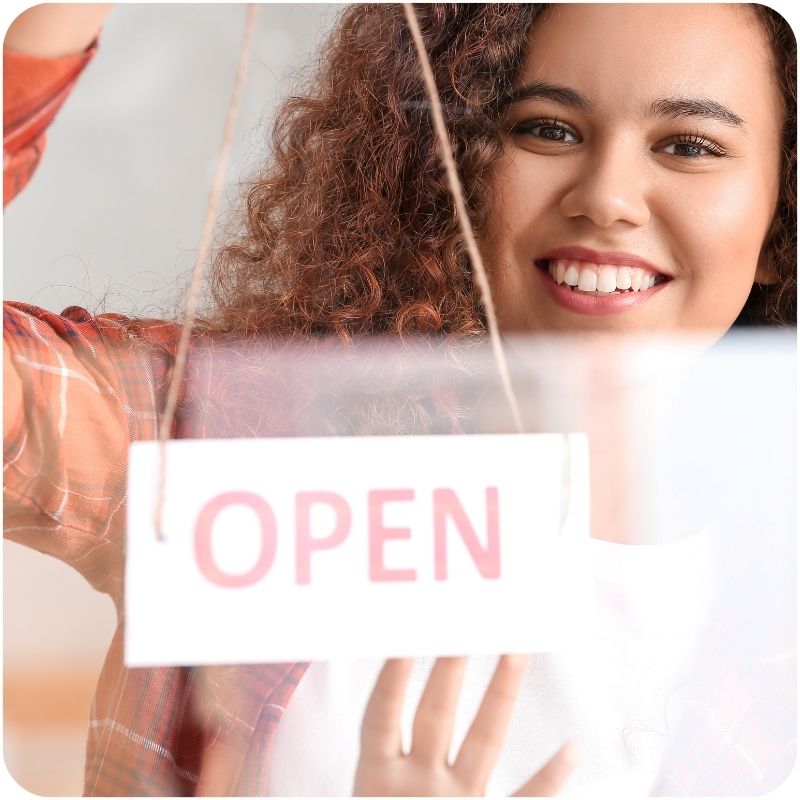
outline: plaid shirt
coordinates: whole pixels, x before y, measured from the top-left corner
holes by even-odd
[[[57,315],[22,303],[5,303],[4,308],[4,525],[7,538],[58,558],[74,567],[98,590],[110,594],[118,611],[119,624],[100,676],[89,723],[84,793],[90,795],[265,794],[268,748],[282,712],[307,665],[301,664],[257,665],[205,668],[126,669],[123,664],[123,588],[127,447],[133,439],[155,439],[178,334],[176,325],[155,320],[132,320],[112,314],[95,317],[76,307]],[[82,55],[47,60],[16,53],[4,53],[4,182],[6,203],[27,183],[40,159],[47,127],[95,51],[95,45]],[[194,434],[178,420],[173,435],[186,437]]]

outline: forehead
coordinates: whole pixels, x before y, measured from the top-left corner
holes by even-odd
[[[708,4],[558,4],[550,7],[533,29],[531,44],[519,81],[524,83],[531,79],[546,80],[580,90],[591,99],[609,107],[634,111],[660,97],[701,95],[719,101],[747,120],[754,113],[776,115],[781,102],[773,77],[772,58],[769,43],[755,15],[745,6]]]

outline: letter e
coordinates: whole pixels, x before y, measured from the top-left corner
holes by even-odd
[[[371,490],[368,495],[369,539],[369,576],[371,581],[416,581],[416,569],[387,569],[384,565],[384,546],[387,540],[394,539],[410,539],[411,532],[410,528],[386,528],[383,521],[383,505],[387,502],[409,501],[414,499],[414,491],[410,489]]]

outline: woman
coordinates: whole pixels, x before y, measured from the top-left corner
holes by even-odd
[[[504,332],[708,330],[717,337],[737,323],[794,323],[794,40],[781,18],[760,6],[462,6],[421,7],[418,12]],[[428,117],[428,105],[402,8],[353,6],[346,9],[329,43],[318,79],[305,97],[288,101],[276,124],[274,161],[249,190],[243,235],[219,254],[211,274],[216,311],[203,327],[231,336],[351,337],[366,333],[425,334],[457,338],[484,336],[486,324],[462,247]],[[72,312],[63,318],[27,307],[7,309],[7,461],[7,535],[74,564],[98,588],[121,601],[123,466],[130,438],[151,438],[176,336],[173,325]],[[279,788],[266,771],[268,747],[306,664],[202,670],[127,671],[121,666],[121,626],[104,669],[92,715],[86,793],[256,793]],[[450,770],[445,763],[463,661],[441,660],[434,668],[417,715],[412,753],[402,758],[396,741],[408,663],[388,663],[364,714],[365,748],[357,764],[356,791],[377,794],[473,794],[485,790],[526,664],[502,659],[486,696],[506,699],[486,704],[462,757]],[[558,754],[522,791],[552,794],[571,770],[570,748]],[[42,385],[30,363],[53,364],[62,384]],[[90,428],[66,409],[98,407],[98,386],[106,393]],[[507,777],[533,771],[520,754],[506,769]],[[509,748],[537,747],[512,731]],[[191,712],[197,696],[211,697],[198,717]],[[110,357],[112,343],[126,345],[124,360]],[[27,436],[32,412],[37,420],[35,442]],[[69,399],[50,409],[48,393]],[[473,709],[481,705],[480,689],[469,698]],[[353,765],[344,757],[339,768],[349,775]]]

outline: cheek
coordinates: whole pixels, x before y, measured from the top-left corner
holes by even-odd
[[[763,242],[772,219],[777,193],[777,173],[773,181],[761,171],[743,171],[737,174],[723,175],[691,175],[691,181],[684,182],[683,191],[673,191],[663,210],[663,221],[681,271],[682,283],[687,290],[675,294],[678,327],[712,329],[722,332],[731,326],[744,306],[752,288]]]
[[[669,192],[663,206],[663,217],[678,258],[690,279],[697,284],[712,284],[720,293],[746,297],[752,285],[762,245],[772,218],[776,190],[760,176],[748,174],[727,177],[719,175],[692,175],[692,186]]]
[[[558,190],[556,181],[547,179],[546,170],[541,169],[535,170],[525,165],[525,153],[513,153],[503,157],[497,166],[492,184],[491,210],[487,230],[490,236],[492,251],[505,260],[530,257],[533,253],[531,249],[535,236],[541,237],[542,227],[558,205]]]

